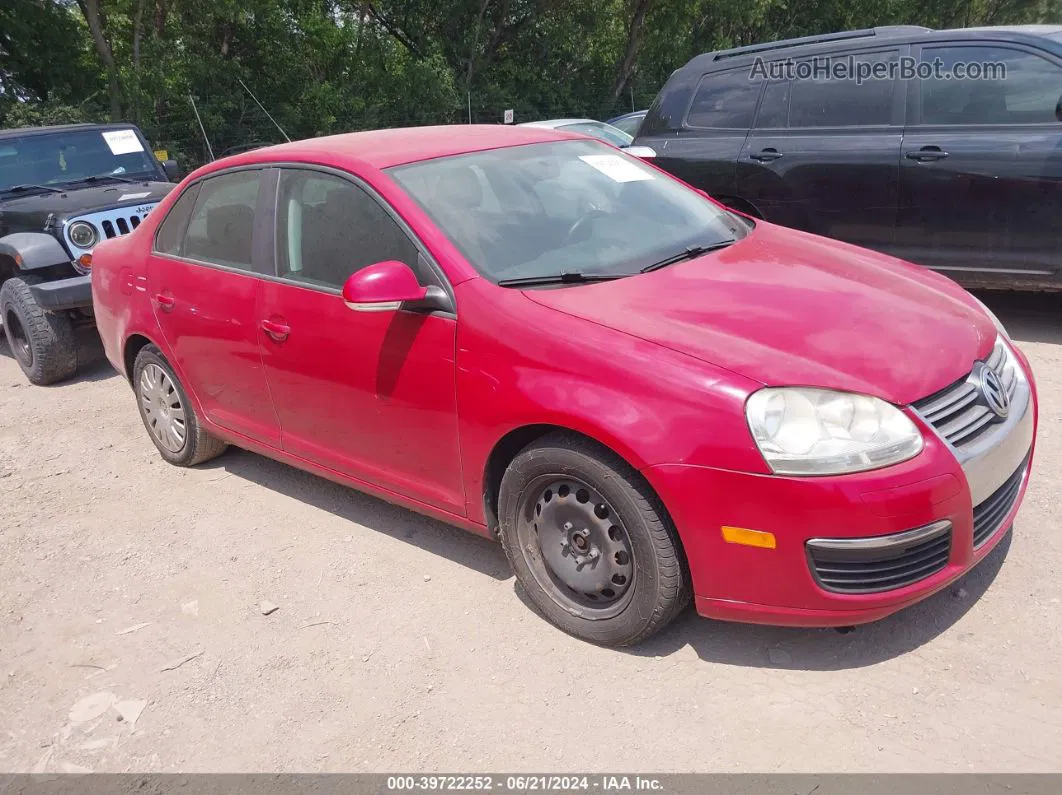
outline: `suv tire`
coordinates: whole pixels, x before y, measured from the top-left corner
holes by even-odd
[[[0,315],[8,344],[14,357],[29,380],[36,385],[48,385],[71,377],[77,372],[77,343],[72,322],[68,315],[45,311],[35,299],[30,286],[42,280],[32,275],[7,279],[0,288]]]

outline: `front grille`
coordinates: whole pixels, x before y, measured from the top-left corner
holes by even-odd
[[[900,588],[920,581],[944,569],[948,562],[951,546],[951,523],[945,520],[897,535],[851,539],[813,539],[807,542],[807,552],[812,572],[819,584],[826,590],[844,593],[876,593]]]
[[[1002,419],[985,404],[979,383],[971,375],[937,393],[914,403],[913,407],[948,442],[959,449],[972,444],[991,429],[992,424]],[[985,363],[1000,379],[1009,397],[1013,398],[1018,382],[1015,364],[1001,339],[996,345]]]
[[[69,227],[76,222],[85,222],[90,224],[98,231],[100,240],[110,239],[125,235],[136,229],[156,206],[157,202],[144,205],[128,206],[96,212],[69,219],[64,236],[69,249],[74,259],[84,253],[90,253],[92,249],[84,249],[75,245],[69,237]]]
[[[118,236],[126,234],[138,227],[142,220],[147,214],[139,215],[133,214],[126,216],[119,216],[115,218],[104,220],[101,225],[104,236],[109,239]]]
[[[1009,514],[1016,501],[1026,475],[1028,458],[993,494],[973,508],[973,542],[975,548],[979,547],[999,530],[1005,516]]]

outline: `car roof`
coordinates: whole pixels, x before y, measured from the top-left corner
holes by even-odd
[[[924,38],[936,41],[954,39],[987,39],[1000,38],[1018,41],[1047,40],[1057,47],[1057,39],[1062,33],[1062,25],[1019,25],[945,29],[939,30],[913,25],[893,25],[781,40],[704,53],[691,59],[680,71],[687,69],[708,72],[740,65],[757,57],[792,56],[798,53],[826,53],[838,49],[887,41],[891,44],[916,43]]]
[[[419,161],[506,147],[561,140],[581,140],[583,136],[535,127],[512,125],[448,125],[372,130],[308,139],[257,149],[217,161],[203,169],[209,171],[231,166],[284,161],[310,162],[341,166],[355,159],[378,170]]]
[[[36,127],[29,127],[0,130],[0,140],[9,138],[77,131],[128,129],[136,129],[132,123],[113,123],[103,124],[81,123],[79,124],[72,124]]]

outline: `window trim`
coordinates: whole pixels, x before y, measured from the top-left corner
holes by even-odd
[[[1053,121],[1025,123],[986,123],[954,124],[922,123],[922,80],[911,80],[908,89],[907,116],[905,120],[905,129],[915,129],[919,132],[930,130],[936,131],[981,129],[993,130],[1028,129],[1032,130],[1045,129],[1057,129],[1062,132],[1062,121]],[[1062,60],[1050,51],[1019,42],[996,39],[966,38],[968,39],[940,39],[920,42],[912,48],[911,54],[917,62],[921,64],[923,52],[928,49],[991,48],[1021,52],[1042,58],[1062,70]]]
[[[283,170],[309,171],[336,177],[361,189],[390,217],[413,244],[418,253],[418,258],[426,263],[430,272],[436,277],[436,284],[446,292],[455,308],[456,300],[452,286],[442,269],[418,235],[386,199],[367,181],[348,171],[325,165],[301,162],[278,162],[270,164],[277,174],[272,200],[267,208],[268,222],[271,238],[269,246],[272,262],[272,272],[265,275],[268,280],[313,291],[340,296],[343,289],[311,284],[279,275],[278,227],[279,211],[279,186]],[[428,314],[456,317],[453,313],[434,311]]]
[[[268,208],[263,206],[263,200],[270,190],[271,164],[255,163],[209,172],[188,183],[155,230],[152,242],[151,255],[174,261],[197,265],[227,272],[259,277],[269,275],[261,269],[272,264],[261,260],[258,256],[260,247],[259,239],[263,232],[263,211]],[[199,190],[203,184],[211,179],[248,171],[262,172],[259,176],[259,187],[252,225],[251,266],[247,268],[159,251],[157,241],[159,231],[172,212],[175,205],[193,187]],[[185,223],[181,238],[182,244],[195,210],[194,204],[193,209]]]
[[[698,79],[691,92],[681,123],[683,129],[702,131],[714,131],[723,133],[748,132],[754,123],[764,89],[768,81],[764,79],[759,79],[759,85],[756,91],[756,95],[752,105],[752,114],[749,125],[742,127],[710,127],[697,125],[689,123],[689,116],[702,84],[709,78],[744,72],[747,76],[752,64],[745,66],[706,72]]]

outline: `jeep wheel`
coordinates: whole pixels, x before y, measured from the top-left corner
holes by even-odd
[[[134,363],[132,381],[142,421],[158,451],[167,462],[179,466],[193,466],[218,456],[226,449],[227,444],[212,435],[204,429],[173,369],[155,345],[146,345],[138,354]]]
[[[34,297],[29,285],[40,281],[34,277],[9,278],[0,289],[0,314],[8,344],[17,362],[29,380],[35,385],[47,385],[72,377],[77,371],[77,345],[72,321],[66,315],[44,311]]]

